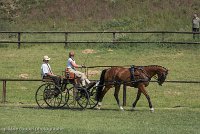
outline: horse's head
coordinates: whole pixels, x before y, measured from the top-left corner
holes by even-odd
[[[158,74],[158,79],[157,80],[159,85],[160,85],[161,87],[164,82],[168,74],[168,70],[167,69],[162,67],[162,69],[158,72],[157,76]]]

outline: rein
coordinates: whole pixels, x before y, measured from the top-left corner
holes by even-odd
[[[133,81],[104,81],[108,83],[107,84],[99,85],[97,86],[101,86],[112,85],[119,84],[117,85],[126,84],[132,83],[143,82],[149,82],[149,80],[139,79],[141,80]]]

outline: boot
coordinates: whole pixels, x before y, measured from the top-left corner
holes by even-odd
[[[88,84],[87,90],[90,90],[96,83],[97,82],[92,82]]]

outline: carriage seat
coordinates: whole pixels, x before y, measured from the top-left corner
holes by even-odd
[[[65,70],[65,78],[70,80],[74,80],[76,78],[75,73],[72,72],[71,73],[67,67]]]
[[[53,82],[53,80],[49,77],[43,77],[42,80],[42,82]]]

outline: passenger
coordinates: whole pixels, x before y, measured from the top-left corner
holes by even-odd
[[[42,79],[52,79],[57,86],[60,87],[61,79],[59,76],[53,74],[52,69],[51,71],[51,67],[49,63],[50,58],[48,56],[44,56],[43,59],[43,64],[41,66],[41,73]]]
[[[85,88],[90,89],[92,87],[97,83],[94,82],[90,82],[84,73],[81,72],[76,70],[76,68],[82,67],[86,67],[84,65],[80,65],[76,64],[74,57],[75,55],[74,51],[70,51],[72,52],[69,52],[69,58],[67,62],[67,70],[68,68],[69,72],[73,72],[79,79],[80,77],[81,85]]]

